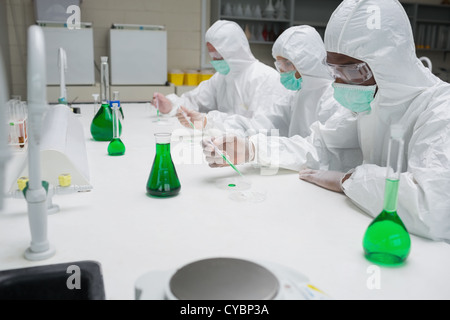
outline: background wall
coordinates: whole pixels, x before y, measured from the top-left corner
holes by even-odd
[[[99,64],[100,56],[109,56],[109,29],[113,23],[162,25],[166,26],[168,33],[168,69],[195,69],[201,67],[201,0],[83,0],[81,4],[81,22],[93,22],[95,62]],[[32,0],[0,0],[6,7],[10,54],[11,54],[12,93],[26,98],[26,72],[25,68],[27,55],[26,50],[26,31],[29,25],[35,24],[34,4]],[[96,71],[97,82],[100,76]]]
[[[81,22],[92,22],[94,31],[94,45],[95,57],[97,64],[103,55],[108,55],[108,33],[112,23],[147,24],[165,25],[168,31],[168,69],[197,69],[202,67],[201,55],[202,51],[201,12],[202,0],[83,0],[81,4]],[[6,51],[6,59],[10,66],[10,95],[20,95],[26,99],[26,34],[28,26],[35,24],[34,4],[32,0],[0,0],[0,41],[2,49]],[[270,45],[251,45],[256,58],[273,67],[273,62]],[[450,69],[449,59],[443,53],[433,52],[418,52],[418,56],[427,55],[432,59],[436,69],[443,67]],[[417,2],[431,4],[440,4],[442,0],[408,0],[404,2]],[[208,5],[206,20],[209,24],[209,7]],[[4,32],[6,24],[8,33]],[[9,59],[7,56],[9,42]],[[98,81],[98,72],[95,73]]]

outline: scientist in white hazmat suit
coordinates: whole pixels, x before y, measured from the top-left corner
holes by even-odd
[[[219,20],[210,27],[205,36],[209,52],[212,59],[211,63],[217,71],[211,79],[204,81],[195,89],[179,97],[173,94],[166,97],[159,93],[155,93],[153,100],[158,102],[161,113],[174,115],[182,105],[186,111],[190,109],[196,110],[206,113],[215,110],[221,111],[217,115],[222,118],[228,114],[238,114],[247,117],[252,117],[257,109],[265,109],[270,107],[273,101],[284,95],[288,94],[287,90],[280,84],[280,76],[276,70],[258,61],[252,54],[248,40],[242,28],[234,22]],[[189,119],[195,123],[202,119]]]
[[[386,163],[391,124],[400,124],[406,130],[405,139],[404,172],[401,177],[399,192],[398,213],[411,233],[438,241],[450,241],[450,85],[436,77],[417,59],[411,25],[402,5],[396,0],[344,0],[332,15],[326,30],[325,45],[328,53],[327,62],[336,78],[335,97],[343,105],[358,114],[356,123],[341,123],[338,127],[330,120],[324,126],[316,122],[312,127],[312,135],[298,143],[303,145],[303,152],[297,155],[297,167],[300,171],[306,167],[317,170],[305,170],[300,172],[300,178],[331,190],[345,193],[355,204],[374,217],[382,211],[386,173]],[[270,161],[270,159],[259,159],[257,147],[253,161]],[[283,166],[283,150],[280,150],[280,165]],[[273,146],[278,142],[267,139],[267,143]],[[363,156],[362,162],[356,157],[358,152]]]
[[[305,137],[311,135],[310,126],[317,121],[324,123],[334,114],[338,111],[344,112],[351,116],[351,112],[342,107],[334,98],[334,91],[331,85],[334,81],[323,62],[326,57],[325,46],[319,34],[312,26],[296,26],[288,29],[281,34],[274,44],[272,51],[276,67],[280,74],[280,80],[284,87],[292,92],[273,103],[273,108],[258,110],[252,119],[239,115],[231,115],[218,122],[213,122],[217,111],[213,111],[208,114],[207,127],[212,127],[228,133],[232,133],[249,136],[251,132],[278,130],[278,134],[283,137],[291,137],[297,135]],[[189,111],[188,114],[191,118],[200,119],[204,116],[195,111]],[[180,121],[184,126],[189,127],[188,121],[179,116]],[[219,145],[222,139],[216,141]]]

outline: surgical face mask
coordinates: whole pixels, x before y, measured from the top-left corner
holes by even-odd
[[[224,60],[213,60],[211,61],[210,61],[213,67],[214,67],[216,71],[223,75],[227,75],[230,71],[230,68],[228,63]]]
[[[303,80],[303,78],[301,78],[297,79],[295,75],[297,71],[292,71],[290,72],[280,73],[280,78],[281,82],[286,89],[294,91],[299,91],[301,88]]]
[[[377,86],[376,85],[370,86],[361,86],[345,84],[337,83],[333,83],[334,91],[334,97],[341,105],[350,110],[357,113],[361,113],[371,111],[371,103],[374,99]]]

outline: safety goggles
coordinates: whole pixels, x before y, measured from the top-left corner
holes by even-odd
[[[216,60],[224,60],[224,59],[219,52],[215,51],[214,52],[208,51],[211,58],[211,59]]]
[[[289,72],[296,71],[296,69],[293,63],[288,60],[276,60],[274,63],[276,68],[278,72],[283,73]]]
[[[364,62],[354,64],[342,65],[328,63],[325,58],[324,63],[328,69],[331,76],[335,79],[339,79],[343,81],[348,84],[361,84],[367,81],[373,77],[373,74],[367,64]]]

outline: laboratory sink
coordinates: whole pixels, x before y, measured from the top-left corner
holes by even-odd
[[[103,278],[100,264],[93,261],[82,261],[78,262],[49,265],[19,269],[0,271],[0,300],[105,300],[105,294]]]

